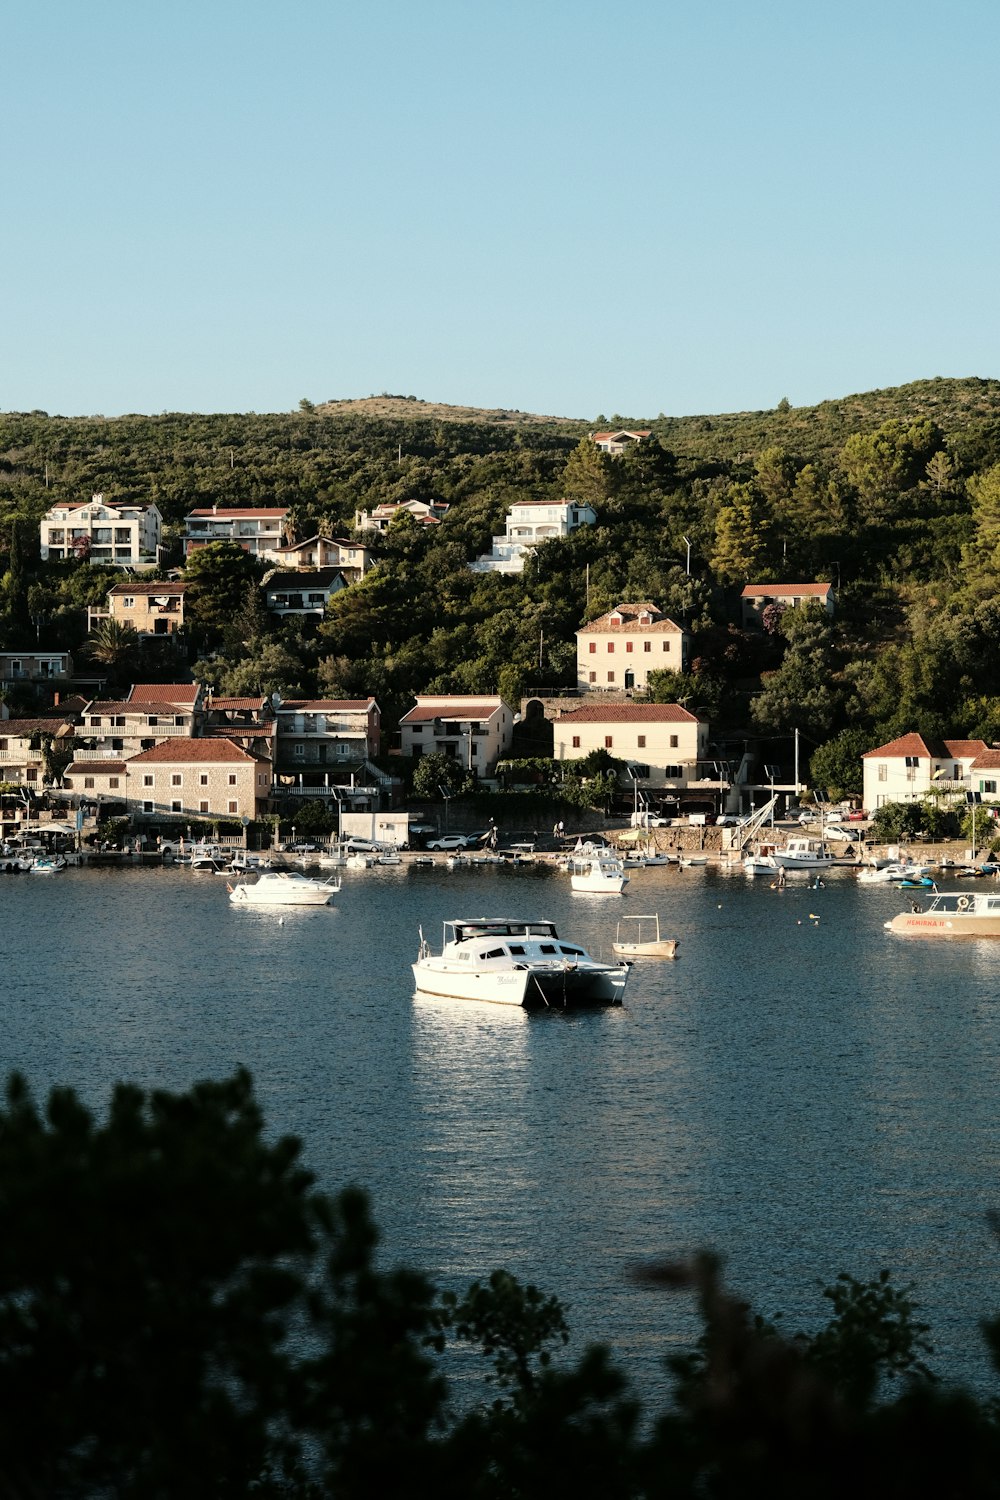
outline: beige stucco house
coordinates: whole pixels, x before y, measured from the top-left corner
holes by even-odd
[[[781,583],[746,585],[741,592],[742,622],[745,627],[760,624],[760,617],[767,606],[773,604],[794,608],[810,605],[820,608],[829,616],[834,615],[835,599],[832,583]]]
[[[587,704],[560,713],[553,719],[553,751],[555,760],[579,760],[598,748],[607,750],[611,756],[629,763],[642,784],[681,790],[701,781],[709,782],[707,759],[709,725],[678,704],[641,704],[625,703]]]
[[[493,768],[497,759],[508,753],[513,740],[513,712],[500,696],[422,695],[400,721],[401,749],[404,756],[415,756],[437,752],[459,759],[462,764],[482,776]]]
[[[617,692],[646,689],[650,670],[682,671],[685,665],[688,639],[683,629],[648,601],[624,603],[577,630],[577,685],[581,690]]]
[[[188,557],[192,551],[214,542],[223,541],[235,542],[253,556],[277,563],[281,561],[279,550],[284,540],[283,533],[289,507],[215,507],[194,509],[185,519],[185,529],[182,540],[184,557]]]

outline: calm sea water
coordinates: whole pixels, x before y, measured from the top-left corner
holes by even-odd
[[[935,1365],[950,1377],[980,1383],[986,1367],[976,1331],[979,1317],[1000,1310],[999,1251],[985,1216],[1000,1205],[1000,995],[1000,944],[934,945],[888,938],[881,922],[900,907],[901,894],[834,877],[819,891],[697,871],[636,871],[624,899],[573,895],[564,877],[492,869],[448,872],[406,868],[347,873],[336,908],[278,913],[231,910],[222,879],[182,871],[70,871],[54,878],[3,877],[2,1059],[4,1071],[22,1069],[38,1093],[69,1083],[100,1111],[115,1080],[175,1088],[250,1067],[272,1132],[296,1132],[324,1189],[359,1181],[371,1190],[387,1261],[405,1260],[456,1287],[503,1264],[566,1301],[575,1335],[609,1341],[649,1393],[662,1392],[661,1357],[693,1336],[689,1303],[635,1286],[627,1272],[642,1259],[713,1247],[725,1255],[728,1281],[768,1314],[784,1309],[788,1327],[811,1327],[824,1311],[818,1288],[844,1269],[865,1278],[887,1265],[901,1281],[914,1281],[938,1348]],[[619,913],[660,911],[664,934],[681,938],[680,960],[635,966],[624,1010],[567,1016],[413,999],[411,970],[419,923],[436,946],[446,917],[500,915],[555,919],[562,934],[609,956]]]

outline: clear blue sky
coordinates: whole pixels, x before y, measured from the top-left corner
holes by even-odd
[[[0,123],[6,189],[1,233],[0,410],[42,408],[53,413],[291,410],[299,401],[389,392],[588,418],[762,409],[786,396],[796,405],[931,376],[998,376],[1000,191],[996,86],[1000,9],[994,0],[845,0],[794,4],[755,0],[633,0],[614,6],[583,0],[298,0],[53,1],[6,7]]]

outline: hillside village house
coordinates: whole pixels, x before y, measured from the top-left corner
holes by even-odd
[[[94,563],[140,568],[153,566],[157,561],[162,531],[162,518],[155,504],[108,503],[102,494],[94,494],[90,502],[55,505],[40,520],[40,553],[43,561],[82,557]]]
[[[43,737],[51,737],[58,748],[64,751],[74,746],[74,727],[71,722],[53,718],[9,719],[0,720],[0,781],[24,786],[39,792],[47,780],[46,770],[47,760],[41,741]]]
[[[522,572],[528,552],[543,541],[566,536],[583,525],[593,525],[596,520],[596,511],[589,505],[569,500],[556,501],[526,501],[515,503],[507,513],[504,536],[493,536],[491,553],[482,555],[469,566],[475,571],[513,574]]]
[[[146,702],[156,701],[166,703],[180,711],[190,711],[197,715],[203,709],[205,701],[205,691],[200,683],[177,683],[161,684],[132,684],[127,700]]]
[[[744,627],[759,625],[761,616],[765,608],[772,604],[793,608],[809,604],[819,607],[829,616],[834,615],[835,601],[833,588],[830,583],[806,583],[776,584],[747,585],[741,592],[742,620]]]
[[[981,739],[963,740],[936,740],[914,732],[865,753],[863,757],[863,805],[870,813],[889,803],[918,801],[929,795],[950,794],[955,801],[964,800],[966,792],[977,791],[989,796],[996,795],[998,774],[991,758],[994,754]]]
[[[0,683],[6,684],[19,683],[41,683],[70,678],[73,674],[73,660],[69,652],[36,650],[32,651],[6,652],[0,653]]]
[[[88,607],[88,631],[102,618],[111,618],[122,624],[130,625],[141,635],[163,636],[175,634],[184,628],[184,597],[189,584],[182,582],[165,582],[143,583],[130,580],[126,583],[116,584],[108,591],[106,607]]]
[[[577,685],[580,690],[597,691],[645,690],[651,670],[683,670],[686,662],[687,638],[685,631],[648,601],[621,605],[577,630]]]
[[[381,711],[374,698],[353,700],[279,700],[276,707],[275,795],[331,798],[339,807],[372,810],[384,805],[395,805],[401,795],[402,783],[373,764],[381,749]]]
[[[182,542],[185,560],[195,550],[212,542],[225,541],[235,542],[253,556],[276,563],[281,561],[279,550],[283,542],[288,507],[214,507],[196,509],[187,515]]]
[[[276,549],[279,562],[282,567],[295,570],[335,568],[340,570],[349,582],[356,582],[365,575],[371,565],[371,548],[359,542],[317,535],[302,542],[288,543]]]
[[[415,705],[400,720],[401,751],[404,756],[418,756],[438,752],[460,760],[462,764],[482,776],[491,771],[498,759],[509,752],[513,738],[513,712],[500,696],[419,695]]]
[[[707,760],[709,725],[678,704],[637,704],[629,703],[587,704],[558,713],[553,722],[553,750],[555,760],[578,760],[601,748],[615,758],[626,762],[644,787],[684,792],[694,787],[728,793],[716,766]]]
[[[323,617],[331,596],[350,586],[341,569],[330,567],[309,572],[278,570],[266,578],[262,586],[267,612],[281,616],[291,614]]]
[[[355,513],[355,530],[361,531],[370,530],[384,534],[399,514],[409,514],[419,525],[436,526],[443,520],[449,509],[448,502],[435,500],[425,501],[411,499],[403,502],[379,504],[372,511],[362,510]]]
[[[648,440],[651,435],[651,429],[641,430],[624,430],[593,432],[590,436],[595,445],[602,451],[612,456],[620,456],[631,446]]]
[[[117,758],[127,759],[165,739],[192,737],[195,732],[197,717],[193,706],[181,707],[160,699],[138,699],[131,695],[127,701],[91,700],[82,712],[77,730],[77,760]]]

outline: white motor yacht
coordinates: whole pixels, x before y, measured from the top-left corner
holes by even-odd
[[[323,880],[311,879],[297,872],[279,871],[264,871],[256,881],[242,881],[228,887],[230,902],[239,905],[270,906],[305,905],[328,905],[341,888],[339,878]]]
[[[603,894],[621,894],[629,879],[624,870],[621,860],[609,855],[598,855],[590,857],[575,858],[570,862],[571,889],[576,892]]]
[[[774,858],[777,864],[787,870],[804,869],[810,870],[828,868],[837,863],[835,857],[822,840],[806,837],[794,837],[789,839],[785,847],[774,851]]]
[[[592,1005],[619,1005],[630,973],[628,964],[596,961],[582,947],[560,940],[553,922],[494,918],[476,918],[445,921],[441,954],[433,955],[421,932],[418,958],[412,967],[418,993],[456,999],[472,999],[517,1006],[563,1008]]]

